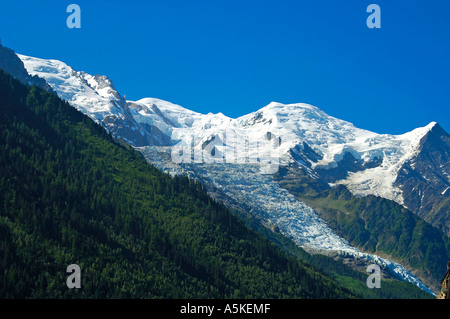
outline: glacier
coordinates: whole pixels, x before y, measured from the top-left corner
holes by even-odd
[[[292,240],[299,246],[312,253],[327,253],[332,252],[346,256],[352,256],[369,264],[374,263],[390,273],[395,278],[410,282],[434,296],[436,294],[400,264],[379,256],[362,252],[352,246],[344,239],[335,234],[319,216],[315,211],[304,203],[296,199],[293,195],[283,188],[269,175],[260,173],[258,164],[176,164],[171,161],[170,148],[154,146],[138,148],[147,160],[159,169],[171,175],[185,175],[202,182],[207,188],[210,195],[217,200],[230,203],[237,203],[236,206],[242,209],[243,204],[245,210],[255,217],[268,228],[277,227],[281,233]]]
[[[251,153],[251,147],[233,162],[211,163],[197,162],[175,163],[171,149],[181,141],[192,147],[192,152],[204,152],[206,146],[216,135],[224,140],[224,132],[231,130],[242,132],[249,141],[262,141],[276,137],[280,140],[270,152],[276,159],[277,164],[286,165],[295,161],[309,169],[319,168],[326,170],[337,166],[346,153],[365,163],[380,158],[380,164],[358,172],[350,172],[347,178],[329,183],[346,185],[355,195],[375,194],[402,203],[402,193],[393,184],[396,175],[402,164],[415,154],[421,138],[434,126],[434,122],[424,127],[402,135],[380,134],[357,128],[353,124],[330,116],[315,106],[301,103],[285,104],[274,102],[252,113],[234,119],[221,114],[201,114],[172,103],[155,98],[145,98],[135,101],[129,101],[116,90],[109,78],[74,70],[59,60],[41,59],[18,54],[29,74],[43,77],[60,97],[104,127],[116,137],[121,138],[141,152],[149,163],[172,175],[181,174],[203,181],[213,198],[241,205],[264,225],[277,228],[283,234],[307,250],[319,252],[335,252],[377,264],[398,278],[412,283],[431,294],[435,294],[402,265],[378,256],[361,252],[333,232],[314,210],[285,190],[269,175],[261,172],[259,163],[248,160],[259,155]],[[317,156],[317,161],[307,158],[300,160],[293,157],[291,151],[297,147],[304,147],[305,142]],[[215,149],[220,154],[226,154],[230,145],[220,142]]]

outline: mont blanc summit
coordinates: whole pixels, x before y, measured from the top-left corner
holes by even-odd
[[[107,77],[74,70],[62,61],[41,59],[18,54],[29,74],[43,78],[60,97],[104,127],[115,137],[123,140],[143,153],[147,160],[162,170],[172,174],[184,174],[202,181],[212,196],[218,198],[231,207],[249,213],[267,227],[274,227],[301,247],[312,251],[350,254],[369,263],[378,263],[397,277],[414,283],[424,289],[429,290],[413,273],[413,266],[404,267],[399,263],[352,246],[343,234],[338,235],[314,209],[296,197],[271,176],[283,169],[302,171],[307,177],[326,188],[344,185],[355,197],[374,196],[393,201],[412,212],[444,233],[450,234],[450,220],[447,213],[450,203],[450,136],[435,122],[401,135],[381,134],[355,127],[352,123],[330,116],[316,106],[300,103],[286,104],[272,102],[256,111],[233,119],[223,114],[201,114],[170,102],[150,97],[131,102],[115,89],[112,80]],[[261,170],[262,165],[272,163],[271,170]]]

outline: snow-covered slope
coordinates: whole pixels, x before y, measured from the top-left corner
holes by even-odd
[[[50,86],[56,91],[59,97],[69,102],[80,111],[89,116],[98,123],[111,114],[115,114],[123,117],[124,109],[119,107],[123,100],[119,93],[115,90],[110,80],[104,76],[93,76],[84,72],[76,71],[61,61],[40,59],[17,54],[23,62],[28,72],[32,75],[37,75],[45,79]]]
[[[221,145],[217,146],[225,162],[227,162],[226,153],[230,146],[227,141],[225,132],[236,131],[241,142],[250,141],[264,143],[268,133],[280,138],[280,142],[272,150],[272,155],[277,157],[280,164],[286,164],[297,160],[292,156],[291,150],[306,144],[317,154],[320,160],[302,164],[309,164],[312,169],[320,169],[325,175],[327,170],[337,167],[347,152],[365,168],[355,172],[349,172],[345,178],[332,180],[330,184],[345,184],[354,194],[363,195],[373,194],[404,204],[401,190],[394,185],[398,172],[404,163],[414,156],[417,152],[421,138],[427,134],[436,123],[432,122],[427,126],[402,135],[380,134],[357,128],[351,123],[330,116],[318,108],[307,104],[284,104],[273,102],[259,110],[236,119],[232,119],[221,114],[200,114],[161,100],[148,98],[135,102],[148,110],[156,106],[162,113],[160,117],[169,119],[157,127],[175,140],[181,140],[187,145],[193,144],[193,149],[198,148],[215,136],[219,136]],[[134,118],[139,122],[157,123],[158,119],[145,114],[140,114]],[[252,150],[247,149],[247,153],[238,158],[238,163],[245,163],[249,157],[257,155],[248,153]],[[365,163],[371,163],[376,160],[379,164],[365,167]]]
[[[357,128],[352,124],[328,115],[317,107],[306,104],[284,104],[273,102],[254,112],[234,119],[221,114],[201,114],[157,98],[146,98],[136,101],[128,101],[115,90],[111,80],[104,76],[94,76],[74,70],[63,62],[18,55],[31,75],[37,75],[45,79],[61,98],[108,129],[115,136],[123,139],[143,152],[149,161],[171,174],[186,174],[203,181],[211,192],[215,192],[217,196],[227,196],[229,202],[241,203],[265,224],[277,226],[281,232],[305,248],[346,253],[377,263],[428,291],[424,285],[401,265],[373,255],[363,254],[334,233],[313,210],[283,189],[269,176],[260,173],[273,173],[278,166],[296,163],[307,168],[313,178],[324,178],[331,184],[336,183],[345,184],[355,194],[375,194],[403,203],[402,192],[394,183],[399,170],[417,151],[421,139],[436,123],[431,123],[427,126],[402,135],[379,134]],[[337,172],[349,159],[353,160],[351,169]],[[269,169],[259,169],[269,162]]]
[[[290,150],[307,145],[319,156],[320,160],[301,163],[321,170],[325,175],[327,170],[337,167],[346,153],[351,154],[355,160],[360,161],[362,167],[376,160],[380,163],[354,172],[350,171],[344,178],[331,179],[329,183],[344,184],[355,194],[362,195],[373,194],[394,200],[400,204],[404,203],[401,190],[393,184],[402,165],[416,154],[421,139],[436,123],[431,123],[427,126],[402,135],[380,134],[357,128],[352,124],[328,115],[317,107],[306,104],[284,104],[273,102],[255,112],[233,119],[221,114],[201,114],[163,100],[152,98],[146,98],[136,101],[126,101],[115,89],[111,81],[105,76],[93,76],[83,72],[76,71],[62,62],[55,60],[47,60],[19,55],[30,75],[37,75],[45,79],[59,95],[79,110],[110,130],[116,131],[116,136],[123,138],[135,146],[157,145],[166,146],[182,142],[186,145],[192,145],[193,149],[198,149],[215,136],[220,137],[220,146],[216,141],[216,147],[226,162],[227,151],[231,147],[226,142],[226,132],[236,132],[237,138],[249,142],[260,142],[259,146],[267,143],[266,137],[268,133],[280,138],[276,145],[271,145],[271,155],[276,156],[280,164],[296,161]],[[238,162],[248,162],[248,158],[258,156],[250,153],[253,148],[249,147],[246,152],[237,158]],[[147,139],[136,138],[138,132]],[[238,140],[232,146],[243,141]],[[119,124],[124,129],[118,130]]]
[[[420,141],[433,127],[437,123],[433,122],[428,125],[405,134],[396,136],[388,135],[381,135],[375,136],[364,141],[358,145],[351,143],[347,146],[357,150],[363,160],[370,158],[379,157],[382,161],[379,166],[356,172],[350,172],[348,178],[341,180],[335,182],[338,184],[345,184],[354,194],[363,195],[367,195],[371,194],[393,200],[402,205],[404,202],[401,189],[395,185],[398,174],[403,164],[415,156],[419,149]]]
[[[333,180],[331,184],[346,184],[354,194],[363,195],[373,194],[397,201],[400,205],[404,203],[401,190],[394,185],[398,172],[404,163],[416,154],[421,140],[434,126],[434,122],[424,127],[402,135],[380,134],[357,128],[351,123],[330,116],[318,108],[307,104],[284,104],[273,102],[257,111],[235,119],[228,118],[222,114],[199,114],[157,99],[144,99],[137,102],[149,107],[157,106],[174,125],[163,131],[177,140],[182,140],[187,144],[192,143],[194,148],[198,147],[215,136],[221,136],[222,155],[226,163],[226,150],[229,146],[223,133],[233,131],[238,132],[238,137],[243,138],[240,142],[251,141],[265,142],[267,132],[281,139],[272,155],[277,156],[281,164],[290,163],[297,160],[292,156],[291,150],[306,144],[319,156],[319,160],[301,164],[309,165],[313,169],[318,169],[325,174],[327,170],[337,167],[346,153],[350,154],[355,160],[359,161],[364,169],[354,172],[349,172],[345,178]],[[364,165],[377,161],[377,165]],[[242,157],[252,157],[248,152]],[[245,162],[245,158],[239,158],[240,163]]]
[[[437,123],[433,122],[425,127],[416,129],[411,132],[401,135],[380,134],[357,128],[353,124],[330,116],[316,107],[305,104],[284,104],[272,102],[267,106],[258,111],[236,119],[236,125],[244,128],[249,127],[264,131],[269,131],[281,137],[282,141],[279,148],[280,155],[287,163],[295,160],[289,151],[305,143],[318,154],[319,160],[300,164],[310,164],[312,169],[320,169],[325,175],[327,170],[337,167],[347,153],[361,163],[363,169],[367,163],[379,162],[357,172],[349,172],[346,178],[333,181],[333,183],[347,185],[354,194],[363,195],[373,194],[397,201],[400,205],[404,203],[400,189],[394,185],[398,172],[403,164],[416,154],[421,140]],[[277,118],[268,125],[268,120]]]

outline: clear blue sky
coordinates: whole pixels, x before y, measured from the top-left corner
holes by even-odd
[[[273,101],[288,103],[304,102],[316,105],[331,115],[352,122],[357,126],[381,133],[400,134],[436,120],[450,133],[450,0],[413,1],[315,0],[300,1],[274,0],[161,0],[155,1],[133,0],[123,1],[77,0],[39,1],[1,0],[0,5],[0,36],[2,43],[19,53],[38,57],[62,60],[77,70],[110,76],[118,90],[130,100],[151,97],[161,98],[202,113],[219,112],[235,117],[254,111]],[[366,25],[367,5],[377,3],[381,9],[381,29],[369,29]],[[81,6],[81,29],[68,29],[66,8],[71,2]]]

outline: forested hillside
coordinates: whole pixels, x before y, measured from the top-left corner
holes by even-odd
[[[0,69],[0,298],[319,298],[388,297],[392,298],[425,297],[425,293],[407,283],[384,282],[386,288],[374,291],[365,287],[365,274],[356,273],[326,257],[318,258],[310,256],[284,238],[272,234],[272,240],[290,248],[284,250],[250,228],[222,205],[213,201],[200,184],[181,177],[172,178],[149,165],[140,154],[116,141],[101,127],[52,94],[36,87],[25,86]],[[71,264],[78,264],[81,268],[81,289],[68,289],[66,267]],[[337,267],[331,271],[334,279],[329,278],[316,268],[301,261],[298,257],[315,263],[323,269]]]
[[[116,142],[99,126],[54,95],[36,87],[28,88],[0,69],[0,298],[113,298],[218,298],[348,298],[353,296],[348,290],[287,254],[264,238],[248,228],[221,205],[210,200],[202,186],[185,178],[171,178],[147,164],[140,154]],[[68,289],[66,285],[66,266],[74,263],[81,267],[81,289]]]

